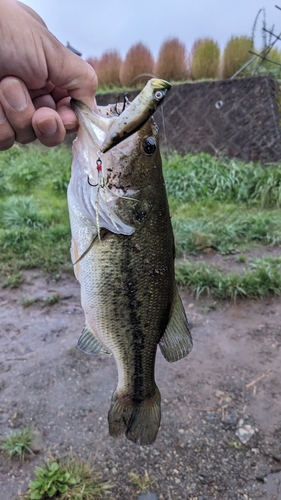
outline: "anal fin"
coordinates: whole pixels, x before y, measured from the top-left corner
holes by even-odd
[[[87,324],[85,324],[83,328],[82,333],[78,341],[77,346],[79,349],[85,353],[98,355],[99,354],[111,354],[102,344],[97,338]]]
[[[192,337],[188,326],[188,322],[183,305],[176,286],[175,286],[173,302],[172,302],[170,318],[164,334],[159,343],[160,350],[167,361],[172,362],[176,361],[188,355],[191,350],[193,345],[192,341]]]

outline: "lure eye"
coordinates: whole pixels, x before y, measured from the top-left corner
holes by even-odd
[[[159,90],[155,92],[154,95],[154,96],[157,101],[159,101],[165,96],[166,92],[165,91],[161,91]]]
[[[142,146],[145,154],[148,156],[152,156],[154,153],[157,147],[157,145],[155,139],[152,137],[147,137],[143,142]]]

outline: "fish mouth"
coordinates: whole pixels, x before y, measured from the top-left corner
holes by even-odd
[[[168,91],[171,87],[170,83],[164,80],[156,78],[149,80],[139,95],[137,95],[133,101],[127,105],[121,114],[119,115],[114,124],[109,130],[101,146],[100,150],[103,154],[122,141],[134,133],[140,130],[156,110],[163,101]]]
[[[80,101],[72,99],[70,105],[72,109],[76,114],[79,122],[85,121],[84,114],[93,123],[97,126],[101,125],[100,129],[104,129],[104,120],[108,123],[107,131],[99,149],[100,153],[105,153],[128,137],[142,128],[142,127],[162,103],[168,91],[171,87],[170,83],[164,80],[157,78],[150,79],[138,96],[124,108],[120,115],[113,117],[107,118],[97,114]]]

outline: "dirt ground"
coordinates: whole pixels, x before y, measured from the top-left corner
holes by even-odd
[[[110,479],[114,485],[111,498],[115,500],[136,500],[139,494],[129,481],[128,472],[133,471],[143,475],[145,470],[155,479],[152,489],[160,500],[250,500],[258,499],[281,500],[281,301],[278,297],[259,301],[217,302],[207,298],[196,300],[185,292],[181,294],[192,328],[195,347],[188,357],[174,364],[167,363],[159,352],[157,358],[156,377],[162,396],[162,424],[156,441],[152,446],[140,447],[123,438],[115,439],[108,436],[107,415],[117,375],[114,359],[107,356],[93,357],[78,351],[75,347],[83,325],[83,314],[80,306],[79,287],[75,278],[65,275],[58,281],[49,280],[39,272],[26,272],[26,281],[17,289],[0,288],[0,438],[15,430],[31,424],[42,438],[38,453],[26,461],[8,460],[0,453],[0,500],[12,500],[21,492],[25,492],[35,466],[42,463],[48,455],[71,453],[93,461],[106,479]],[[253,435],[244,445],[235,432],[243,425],[249,425]],[[51,307],[45,299],[57,293],[61,299]],[[41,299],[24,309],[22,301],[27,299]]]

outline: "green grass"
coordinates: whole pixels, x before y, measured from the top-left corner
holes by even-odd
[[[228,299],[235,300],[239,297],[244,298],[244,297],[257,299],[266,297],[270,295],[281,295],[281,258],[264,258],[262,259],[256,259],[251,263],[250,267],[241,274],[231,272],[229,273],[220,270],[213,266],[209,266],[201,262],[197,263],[179,262],[176,268],[176,280],[179,285],[188,289],[198,298],[201,295],[211,296],[218,299]]]
[[[144,493],[148,492],[151,488],[153,484],[154,481],[152,477],[148,475],[146,469],[144,475],[142,475],[138,474],[133,471],[129,472],[128,475],[130,481],[136,489],[138,493]]]
[[[5,455],[9,458],[15,457],[24,460],[28,454],[32,454],[31,446],[33,437],[32,432],[30,427],[26,427],[25,429],[13,432],[1,441],[0,448]]]
[[[281,165],[265,165],[250,163],[246,164],[237,160],[225,158],[217,158],[203,153],[198,155],[189,154],[183,157],[174,154],[164,161],[164,172],[174,230],[177,256],[182,257],[191,253],[195,254],[207,248],[213,248],[224,254],[237,251],[250,243],[254,244],[258,242],[267,245],[279,245],[281,240],[281,215],[280,211],[281,195]]]
[[[198,155],[189,154],[183,157],[176,154],[169,157],[164,163],[164,169],[167,191],[173,206],[182,203],[192,203],[209,200],[223,202],[231,202],[264,208],[279,208],[281,204],[281,165],[265,165],[250,163],[244,163],[235,159],[219,158],[202,153]]]
[[[0,153],[0,191],[1,195],[0,210],[0,247],[1,255],[0,272],[6,276],[5,282],[8,286],[13,280],[13,276],[20,275],[21,269],[40,268],[50,273],[54,273],[59,269],[70,269],[69,247],[70,243],[70,230],[66,198],[67,185],[70,177],[71,157],[71,149],[63,146],[49,149],[32,145],[28,147],[15,146],[9,150]]]
[[[235,205],[229,205],[217,202],[210,208],[203,206],[198,203],[191,207],[187,204],[181,205],[178,211],[176,210],[172,218],[172,222],[174,231],[177,257],[181,257],[189,254],[195,254],[207,248],[212,248],[217,250],[223,254],[231,253],[237,251],[244,245],[248,243],[261,243],[265,245],[279,245],[281,241],[281,214],[280,210],[274,209],[265,209],[247,208]]]
[[[99,500],[104,498],[113,487],[110,483],[101,480],[101,475],[96,472],[89,464],[78,459],[72,458],[68,458],[61,460],[48,459],[43,466],[35,468],[35,479],[29,483],[29,488],[27,492],[24,496],[24,500],[44,500],[48,498],[57,498],[61,500]]]
[[[52,306],[58,303],[60,299],[60,295],[57,293],[55,293],[45,298],[38,297],[32,298],[26,297],[22,299],[21,303],[24,309],[25,308],[29,307],[32,305],[36,303],[41,303],[42,308],[43,307],[48,306]]]
[[[21,304],[23,307],[24,308],[30,307],[32,305],[39,302],[40,299],[38,298],[32,298],[26,297],[22,299]]]
[[[12,289],[14,288],[18,288],[24,281],[25,280],[24,275],[20,272],[14,271],[16,272],[13,272],[7,273],[7,275],[2,285],[3,288],[7,288],[8,287]]]
[[[243,252],[239,262],[247,268],[243,276],[224,273],[216,268],[204,266],[199,269],[193,264],[177,263],[177,279],[180,284],[193,290],[195,294],[210,293],[216,297],[233,298],[240,296],[258,297],[273,293],[279,294],[278,263],[252,264],[249,251],[260,244],[280,246],[281,236],[281,165],[265,165],[241,162],[235,159],[218,158],[205,154],[181,156],[174,154],[163,161],[164,172],[175,236],[176,254],[178,258],[187,258],[191,254],[197,254],[211,248],[223,254]],[[39,268],[58,277],[63,270],[72,270],[69,251],[70,241],[70,230],[66,196],[67,183],[70,177],[71,149],[64,146],[49,149],[36,145],[25,147],[16,146],[0,154],[0,241],[2,286],[17,287],[24,281],[23,269]],[[30,303],[27,298],[23,304],[26,308]],[[58,298],[53,297],[51,303],[57,302]]]

